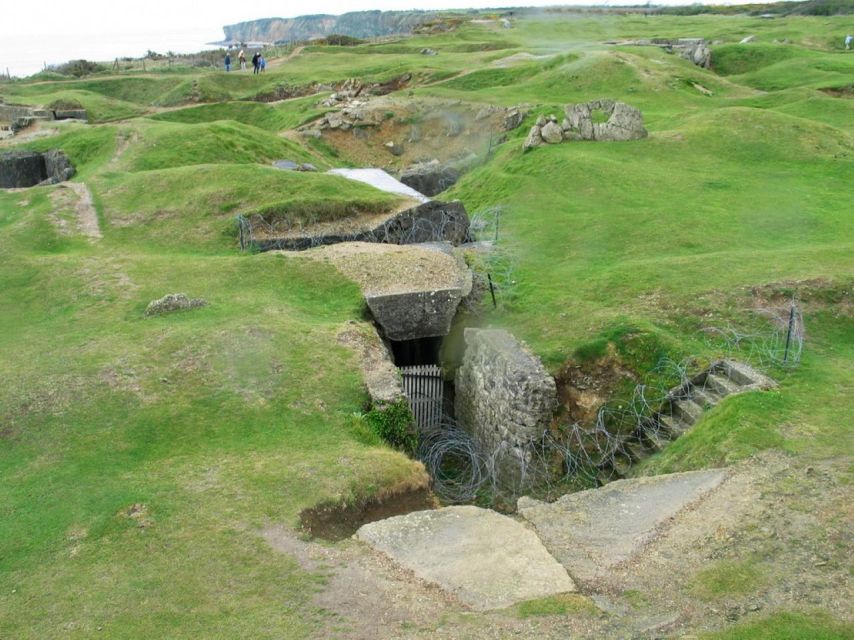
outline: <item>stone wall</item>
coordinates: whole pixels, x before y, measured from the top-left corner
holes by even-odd
[[[485,454],[495,460],[495,473],[500,485],[518,487],[538,471],[539,459],[531,454],[550,425],[557,402],[556,384],[538,358],[506,331],[468,328],[464,334],[466,349],[462,364],[456,375],[456,394],[455,407],[458,422],[472,435]]]

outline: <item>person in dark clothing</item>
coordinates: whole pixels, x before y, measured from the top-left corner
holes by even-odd
[[[228,72],[230,71],[231,63],[230,53],[226,52],[224,62],[225,67],[225,71]]]
[[[253,56],[252,59],[253,71],[254,75],[259,73],[259,61],[260,55],[257,51]]]

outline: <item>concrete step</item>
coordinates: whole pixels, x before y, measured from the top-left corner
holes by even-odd
[[[624,444],[624,449],[634,462],[639,462],[649,457],[653,453],[640,441],[631,441]]]
[[[709,373],[706,377],[705,384],[706,389],[712,390],[721,397],[738,392],[739,390],[739,385],[723,375],[713,373]]]
[[[690,428],[690,425],[685,423],[678,417],[666,414],[659,414],[658,419],[659,423],[673,440],[678,437]]]
[[[703,409],[697,404],[690,400],[684,399],[682,400],[675,400],[671,401],[671,405],[674,417],[678,417],[681,421],[690,426],[697,422],[702,415]]]
[[[714,406],[718,403],[719,399],[716,395],[709,391],[696,387],[691,391],[691,400],[703,410],[707,410],[709,408]]]
[[[620,478],[622,478],[628,475],[631,469],[633,462],[629,455],[623,455],[619,454],[614,457],[613,468]]]
[[[662,450],[672,441],[667,436],[664,429],[660,428],[649,427],[644,431],[643,436],[644,442],[648,444],[651,449],[658,451]]]

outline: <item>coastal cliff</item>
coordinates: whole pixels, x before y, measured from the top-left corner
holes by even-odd
[[[346,13],[339,16],[329,15],[310,15],[293,18],[271,18],[249,21],[223,27],[226,42],[284,42],[301,41],[324,37],[333,34],[338,34],[361,38],[408,33],[418,26],[434,18],[436,14],[432,12],[420,11],[389,11],[385,12],[376,10]]]

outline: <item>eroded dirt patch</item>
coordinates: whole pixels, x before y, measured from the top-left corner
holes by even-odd
[[[353,504],[339,503],[327,503],[303,510],[300,514],[300,527],[304,532],[312,537],[333,541],[343,540],[354,534],[356,530],[364,524],[391,517],[417,511],[436,508],[437,504],[435,498],[426,485],[429,479],[425,471],[422,486],[392,493]]]
[[[637,375],[623,366],[615,355],[609,354],[603,357],[588,361],[570,361],[564,364],[556,377],[560,410],[559,418],[574,423],[588,424],[594,422],[599,408],[607,402],[622,385],[637,382]]]

